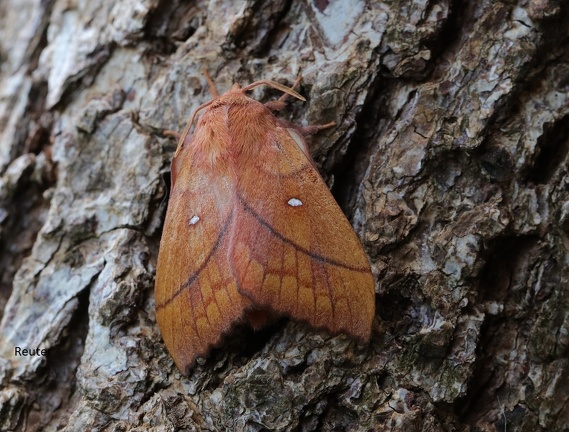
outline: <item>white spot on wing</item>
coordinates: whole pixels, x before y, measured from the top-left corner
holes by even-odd
[[[302,201],[296,198],[292,198],[288,200],[288,204],[293,207],[303,206],[301,205],[303,205]]]
[[[190,225],[195,225],[198,221],[199,223],[200,217],[196,215],[195,215],[193,216],[192,217],[189,222]]]

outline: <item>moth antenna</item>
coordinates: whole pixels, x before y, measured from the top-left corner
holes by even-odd
[[[205,77],[208,84],[209,90],[213,97],[216,98],[220,96],[215,85],[215,84],[208,71],[204,68],[202,71]]]
[[[286,100],[289,96],[289,94],[287,93],[283,93],[280,98],[274,101],[270,101],[266,103],[265,104],[266,107],[274,111],[278,111],[283,110],[286,105]],[[301,80],[301,75],[299,74],[296,79],[293,85],[290,89],[294,91],[295,89],[299,84]]]
[[[290,89],[294,91],[297,88],[301,81],[301,75],[299,74],[296,79],[293,85]],[[284,93],[278,100],[280,102],[285,102],[287,98],[289,95],[288,93]]]
[[[180,136],[175,154],[175,157],[179,153],[195,119],[196,116],[199,111],[207,107],[213,103],[213,100],[198,107],[186,125],[183,132]],[[206,68],[205,67],[202,71],[208,84],[208,88],[214,99],[218,98],[220,96],[218,92],[214,82]]]
[[[174,157],[177,156],[180,151],[187,136],[188,135],[192,125],[198,112],[205,108],[206,108],[212,104],[215,100],[215,99],[203,104],[196,109],[187,123],[180,137]]]
[[[254,88],[262,85],[266,85],[281,91],[289,95],[299,99],[306,102],[306,99],[298,93],[291,88],[283,85],[277,82],[270,80],[261,80],[248,85],[242,88],[242,92],[248,91]]]

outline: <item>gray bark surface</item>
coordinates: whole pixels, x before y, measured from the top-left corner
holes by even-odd
[[[568,431],[569,425],[569,4],[560,0],[478,1],[377,1],[162,0],[6,0],[0,3],[0,390],[0,431],[116,431],[135,430],[174,431]],[[240,327],[187,377],[181,377],[164,347],[155,320],[153,289],[156,259],[166,203],[168,167],[176,144],[162,132],[166,129],[181,131],[193,111],[210,97],[202,70],[208,69],[220,91],[266,78],[290,85],[299,73],[307,103],[293,102],[279,116],[300,125],[338,123],[309,140],[317,166],[362,239],[376,277],[377,313],[369,346],[286,320],[258,333]],[[44,356],[15,356],[15,347],[47,350]],[[278,93],[262,88],[251,93],[261,101],[273,100]]]

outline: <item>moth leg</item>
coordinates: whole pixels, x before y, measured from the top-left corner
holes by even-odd
[[[290,95],[286,93],[283,93],[283,94],[279,99],[274,101],[270,101],[266,103],[265,104],[266,107],[273,111],[279,111],[285,108],[286,104],[286,100]],[[301,81],[301,77],[300,75],[296,78],[295,82],[291,88],[294,91]]]
[[[212,104],[219,96],[219,94],[211,77],[208,72],[204,67],[203,72],[208,83],[209,89],[215,99],[203,104],[196,109],[190,119],[187,123],[183,132],[178,135],[178,145],[174,157],[178,155],[185,143],[195,118],[198,112],[206,108]]]
[[[332,122],[322,125],[311,125],[303,127],[298,128],[299,132],[303,134],[304,136],[309,135],[315,134],[322,130],[330,128],[336,126],[336,122]]]
[[[191,119],[188,123],[183,133],[181,133],[168,129],[163,130],[162,132],[165,136],[174,138],[178,143],[178,147],[176,150],[176,155],[183,145],[182,136],[186,137],[189,131],[189,128],[193,122],[195,116],[195,112]],[[203,73],[211,94],[214,98],[214,99],[219,97],[219,93],[216,88],[212,78],[208,71],[204,67]],[[208,103],[199,107],[196,112],[208,105]]]
[[[162,134],[166,137],[171,137],[178,141],[180,140],[181,134],[178,132],[168,129],[164,129],[163,131],[162,129]]]
[[[162,132],[163,136],[168,137],[175,139],[178,143],[176,151],[176,155],[177,154],[183,146],[183,141],[184,139],[184,142],[187,135],[187,131],[186,130],[181,134],[178,132],[168,129],[163,129]]]
[[[300,74],[299,74],[295,81],[295,82],[291,88],[293,90],[295,90],[300,83],[302,79]],[[283,97],[282,97],[283,99],[285,98]],[[283,96],[285,96],[284,94]]]

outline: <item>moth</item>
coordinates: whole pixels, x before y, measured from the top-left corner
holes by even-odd
[[[272,113],[283,108],[288,95],[304,100],[294,89],[269,80],[258,81],[241,88],[237,83],[221,96],[207,75],[214,98],[197,109],[180,138],[171,166],[171,192],[158,257],[155,291],[157,321],[165,344],[180,372],[188,374],[198,356],[205,356],[238,322],[247,321],[255,328],[261,327],[273,316],[286,316],[334,334],[344,333],[361,341],[369,341],[375,311],[374,280],[367,257],[358,238],[315,167],[304,139],[305,135],[333,125],[298,127],[276,118]],[[246,92],[263,84],[284,92],[280,99],[263,104],[247,96]],[[188,133],[199,111],[203,111],[192,134]]]

